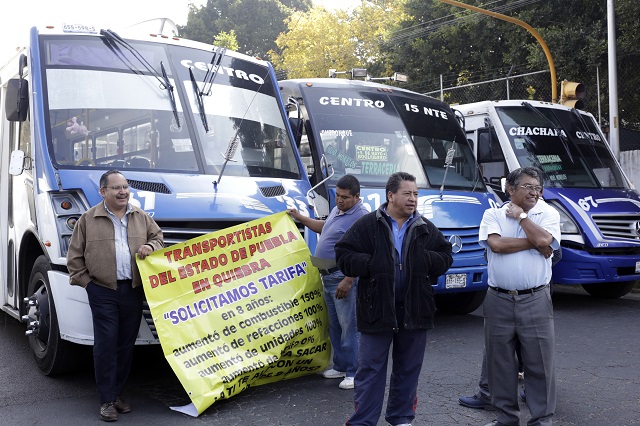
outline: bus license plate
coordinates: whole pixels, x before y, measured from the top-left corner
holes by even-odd
[[[465,274],[448,274],[450,275],[446,275],[446,280],[445,287],[448,288],[462,288],[466,287],[466,283],[467,275]]]
[[[636,264],[635,269],[635,273],[640,273],[640,261],[637,261]]]

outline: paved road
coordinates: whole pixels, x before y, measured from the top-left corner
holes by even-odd
[[[559,287],[554,296],[557,342],[558,403],[555,424],[561,426],[640,425],[640,293],[611,301],[594,299],[580,289]],[[137,351],[135,370],[128,389],[128,397],[135,411],[121,416],[117,424],[165,426],[170,425],[311,425],[318,426],[343,424],[352,409],[352,392],[338,389],[338,381],[324,379],[317,375],[253,388],[228,400],[216,403],[197,419],[172,411],[167,407],[189,403],[188,398],[161,355],[158,346]],[[21,325],[0,313],[0,425],[78,425],[105,424],[97,418],[97,401],[91,369],[87,366],[77,373],[55,378],[44,377],[35,369]],[[436,329],[431,332],[420,385],[418,413],[414,425],[483,425],[494,418],[493,412],[465,408],[457,404],[458,396],[475,392],[482,354],[482,322],[481,311],[465,316],[436,316]],[[523,426],[528,418],[527,408],[523,406]]]

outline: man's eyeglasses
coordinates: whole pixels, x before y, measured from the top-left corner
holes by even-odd
[[[122,190],[127,190],[129,189],[129,185],[117,185],[115,186],[107,186],[104,188],[108,188],[112,190],[120,192],[118,191]]]
[[[519,185],[519,187],[524,189],[529,192],[536,191],[534,192],[541,193],[543,189],[543,186],[537,185],[532,185],[528,184],[526,185]]]

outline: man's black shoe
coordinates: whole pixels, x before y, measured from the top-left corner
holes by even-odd
[[[127,413],[131,412],[131,408],[130,404],[120,397],[117,397],[115,403],[114,401],[114,405],[118,413]]]
[[[463,406],[476,409],[485,409],[490,410],[494,408],[489,401],[480,397],[477,395],[466,397],[459,397],[459,403]]]
[[[100,414],[101,420],[109,422],[116,421],[118,420],[118,413],[113,402],[109,402],[101,404],[100,410]]]

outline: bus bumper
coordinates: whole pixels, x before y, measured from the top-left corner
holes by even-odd
[[[60,335],[62,339],[78,344],[85,345],[93,345],[93,324],[91,311],[85,289],[79,286],[69,285],[69,275],[58,271],[49,271],[48,276],[56,311]],[[158,344],[159,340],[155,338],[143,316],[136,342],[136,345]]]
[[[640,280],[640,254],[620,255],[593,255],[581,250],[566,247],[562,247],[562,260],[553,268],[552,279],[553,283],[573,285],[614,282],[625,282],[635,280]]]
[[[439,277],[437,283],[433,287],[436,294],[447,294],[486,290],[488,285],[487,271],[486,267],[473,267],[455,268],[449,268],[445,275]]]

